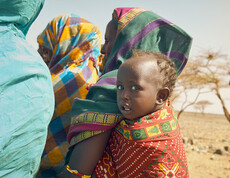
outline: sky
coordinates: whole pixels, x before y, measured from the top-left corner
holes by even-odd
[[[97,25],[101,31],[103,38],[107,24],[111,19],[114,8],[119,7],[140,7],[144,9],[150,10],[172,22],[184,30],[193,38],[193,42],[190,54],[191,57],[196,55],[199,52],[203,50],[210,50],[219,51],[230,56],[230,9],[230,0],[46,0],[43,8],[38,17],[32,25],[28,33],[26,38],[33,47],[37,49],[37,45],[36,38],[43,30],[46,27],[47,23],[55,17],[65,13],[74,13]],[[213,95],[209,98],[213,100],[217,103],[205,112],[222,114],[222,110],[221,106]],[[230,94],[224,90],[223,95],[230,100]],[[102,43],[105,41],[102,38]]]

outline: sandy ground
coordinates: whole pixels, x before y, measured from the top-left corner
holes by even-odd
[[[186,151],[190,177],[193,178],[230,178],[230,124],[224,116],[222,115],[205,114],[205,115],[194,113],[183,113],[180,118],[179,121],[181,128],[183,138]]]

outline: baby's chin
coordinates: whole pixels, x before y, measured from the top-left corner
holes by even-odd
[[[128,120],[134,120],[139,118],[139,117],[127,115],[123,114],[124,118]]]
[[[133,115],[135,114],[131,115],[133,114],[128,114],[126,113],[127,114],[122,113],[122,115],[123,115],[125,119],[130,120],[135,120],[143,117],[152,113],[151,111],[149,114],[139,115]]]
[[[143,116],[143,113],[139,113],[135,112],[132,108],[126,108],[122,106],[119,107],[120,111],[125,119],[130,120],[135,120],[142,117],[146,115],[145,113]]]

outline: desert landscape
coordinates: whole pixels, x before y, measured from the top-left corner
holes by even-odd
[[[224,116],[225,115],[203,114],[186,112],[181,115],[179,121],[180,125],[185,148],[186,150],[188,164],[190,177],[193,178],[230,178],[230,124]]]

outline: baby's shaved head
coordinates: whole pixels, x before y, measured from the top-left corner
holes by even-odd
[[[174,89],[177,77],[176,73],[177,74],[174,62],[166,57],[167,56],[161,53],[144,51],[138,50],[134,50],[133,53],[132,57],[130,58],[131,60],[135,58],[142,58],[140,61],[140,63],[146,62],[146,68],[141,69],[144,70],[148,70],[148,73],[149,77],[154,76],[154,73],[151,73],[151,61],[152,61],[156,62],[159,70],[158,70],[162,77],[160,80],[162,80],[162,87],[166,87],[169,88],[171,94],[173,90]]]

